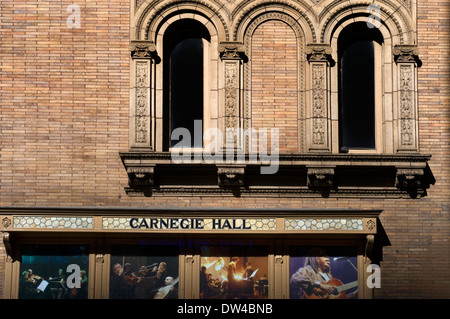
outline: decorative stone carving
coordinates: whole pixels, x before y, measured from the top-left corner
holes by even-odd
[[[314,64],[312,67],[312,100],[313,132],[312,136],[313,144],[320,145],[325,144],[326,134],[325,130],[326,128],[326,121],[324,118],[326,115],[326,102],[324,89],[325,85],[325,66],[318,64]]]
[[[239,42],[221,42],[218,46],[218,50],[220,54],[221,59],[225,60],[226,59],[231,59],[246,60],[245,49],[245,45]]]
[[[244,181],[245,169],[244,167],[218,167],[218,182],[219,186],[226,187],[241,187],[244,185]]]
[[[185,263],[188,264],[193,264],[194,262],[194,256],[192,255],[186,255],[185,259]]]
[[[404,62],[412,63],[416,63],[420,65],[421,63],[419,57],[418,59],[419,51],[416,45],[396,45],[393,49],[394,58],[397,63],[401,63],[399,62],[406,63]]]
[[[366,225],[367,229],[371,231],[376,227],[376,223],[372,220],[371,219],[367,221]]]
[[[331,53],[331,49],[327,49],[327,46],[320,46],[316,50],[314,46],[308,46],[310,54],[311,82],[311,111],[310,109],[311,119],[310,130],[311,140],[309,148],[310,151],[329,151],[329,127],[328,120],[329,122],[328,100],[327,96],[328,88],[327,74],[328,66],[328,60],[327,55]]]
[[[6,217],[2,219],[2,224],[3,228],[7,229],[11,224],[11,219],[7,217]]]
[[[414,102],[413,79],[412,68],[408,65],[400,65],[400,89],[399,93],[400,97],[400,142],[401,146],[414,146]]]
[[[331,46],[327,44],[320,44],[314,43],[316,44],[311,44],[307,45],[305,50],[306,52],[308,61],[315,61],[328,62],[332,61],[331,55],[333,51]]]
[[[152,41],[136,40],[135,41],[131,41],[129,48],[131,52],[131,57],[134,58],[157,58],[156,47],[156,46]]]
[[[414,190],[422,187],[422,180],[424,176],[424,170],[422,169],[414,169],[408,168],[406,169],[397,169],[396,180],[396,187],[404,189],[409,189]]]
[[[148,124],[148,111],[149,105],[147,98],[147,91],[146,84],[148,81],[148,62],[143,61],[141,62],[136,62],[136,84],[135,107],[135,141],[138,143],[147,143],[148,129],[147,131]]]
[[[103,263],[104,263],[104,254],[96,254],[96,258],[95,256],[96,263],[100,264]]]
[[[366,238],[365,257],[365,262],[369,264],[371,262],[372,254],[374,243],[374,239],[375,239],[374,235],[367,235]]]
[[[224,66],[225,78],[225,84],[224,93],[225,97],[224,101],[225,129],[225,143],[226,147],[237,148],[239,145],[239,139],[238,130],[240,121],[239,120],[240,109],[239,102],[240,101],[239,96],[239,62],[231,61],[227,61]]]
[[[127,168],[127,172],[129,180],[129,185],[132,187],[149,187],[154,185],[155,184],[154,177],[154,166],[148,166],[144,167],[129,167]]]
[[[275,263],[279,265],[283,264],[283,256],[281,255],[277,255],[273,258],[275,259]]]
[[[6,262],[11,263],[13,262],[12,248],[10,242],[10,237],[8,232],[3,232],[2,234],[3,244],[5,248],[6,254]]]

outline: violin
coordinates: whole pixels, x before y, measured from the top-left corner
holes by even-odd
[[[39,276],[32,274],[27,278],[29,278],[29,282],[30,281],[35,284],[36,284],[41,281],[43,280],[43,278]]]
[[[128,276],[128,274],[124,276],[125,282],[129,285],[131,285],[139,282],[142,278],[137,276],[133,273],[129,274]]]

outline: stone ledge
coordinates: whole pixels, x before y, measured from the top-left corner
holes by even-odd
[[[119,153],[129,177],[129,183],[125,190],[129,196],[204,196],[244,196],[327,197],[410,198],[419,198],[427,195],[427,189],[436,182],[428,164],[431,156],[419,154],[378,154],[374,155],[346,154],[280,154],[276,162],[277,170],[275,174],[262,174],[261,169],[276,159],[262,157],[255,160],[249,153],[239,160],[236,156],[232,162],[224,157],[219,164],[193,154],[186,157],[182,164],[173,160],[169,152],[130,151]]]

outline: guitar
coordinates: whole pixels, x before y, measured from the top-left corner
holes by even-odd
[[[170,291],[170,289],[178,283],[178,278],[176,278],[172,283],[163,287],[158,290],[154,297],[154,299],[163,299],[167,296]]]
[[[312,293],[308,294],[304,292],[306,299],[346,299],[347,297],[345,291],[358,286],[358,281],[351,282],[344,285],[338,278],[333,278],[324,284],[329,285],[334,287],[333,291],[331,294],[323,291],[317,288],[314,288]]]

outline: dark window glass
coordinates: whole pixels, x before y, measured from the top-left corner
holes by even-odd
[[[374,87],[374,49],[373,42],[368,40],[356,41],[348,45],[343,52],[341,59],[341,89],[340,128],[341,146],[350,148],[375,149],[375,110]]]
[[[177,128],[187,128],[191,134],[191,146],[201,147],[202,137],[194,136],[194,121],[203,119],[203,44],[201,38],[190,38],[179,42],[172,51],[170,62],[170,107],[171,131]],[[172,140],[172,147],[177,141]],[[196,131],[197,135],[200,132]]]

